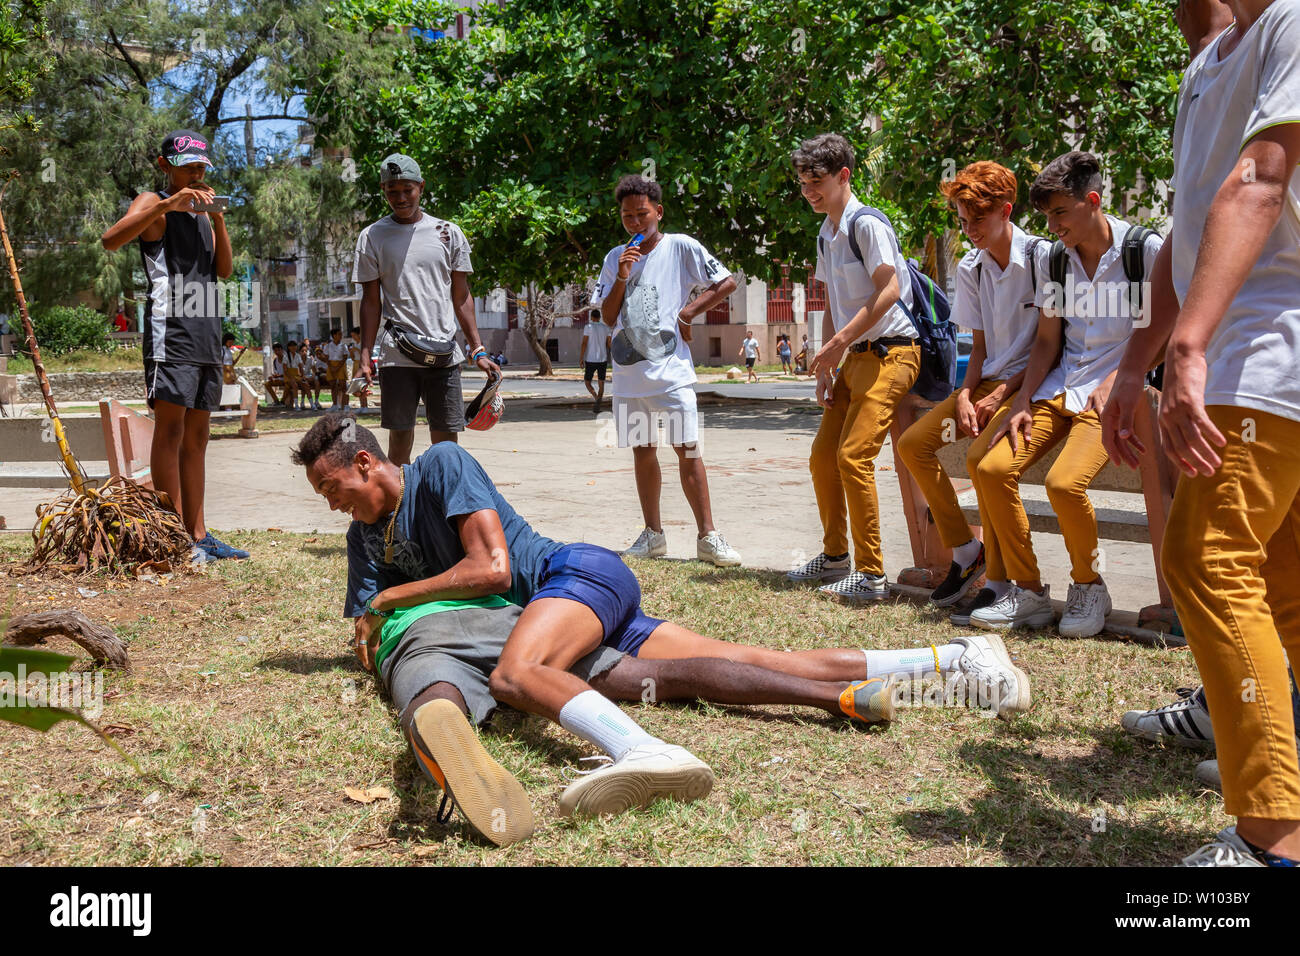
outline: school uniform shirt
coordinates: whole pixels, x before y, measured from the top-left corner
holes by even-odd
[[[235,357],[233,349],[223,346],[222,351],[222,365],[233,366],[235,361]]]
[[[452,272],[472,273],[470,244],[459,227],[452,223],[424,213],[416,223],[398,223],[390,215],[364,228],[358,238],[352,279],[355,284],[379,279],[381,294],[381,325],[378,340],[381,366],[426,367],[402,354],[383,327],[384,322],[390,320],[398,327],[436,340],[453,342],[453,363],[460,364],[466,356],[456,340],[460,327],[451,301]]]
[[[697,381],[688,344],[680,336],[678,316],[694,289],[722,281],[731,275],[697,240],[684,234],[664,234],[656,246],[632,265],[611,344],[611,358],[620,371],[613,381],[613,394],[621,399],[655,396]],[[591,306],[598,309],[616,282],[619,259],[627,245],[619,245],[606,255]]]
[[[1117,370],[1137,320],[1132,313],[1128,294],[1129,288],[1122,261],[1122,246],[1129,224],[1113,216],[1107,216],[1112,234],[1111,246],[1101,256],[1092,279],[1088,279],[1076,250],[1067,248],[1066,281],[1064,293],[1064,347],[1061,360],[1046,377],[1032,397],[1032,401],[1051,400],[1066,393],[1065,410],[1072,413],[1081,412],[1092,393],[1108,376]],[[1163,239],[1157,234],[1152,234],[1143,245],[1143,259],[1148,282]],[[1053,305],[1055,291],[1050,281],[1040,281],[1037,299],[1038,307]]]
[[[847,230],[853,213],[865,205],[851,194],[839,223],[833,223],[828,215],[819,230],[818,255],[815,276],[827,285],[828,304],[836,332],[846,327],[877,291],[870,276],[882,265],[888,264],[896,270],[901,304],[895,303],[876,324],[866,330],[851,344],[888,337],[916,338],[918,334],[907,314],[913,305],[909,270],[896,236],[890,228],[874,216],[864,215],[857,220],[855,230],[862,261],[854,257]]]
[[[347,341],[341,341],[336,343],[331,339],[322,345],[327,361],[334,362],[345,361],[349,354],[349,349]]]
[[[284,361],[280,358],[273,358],[272,363],[272,378],[282,378],[284,373]]]
[[[1051,242],[1040,238],[1030,259],[1029,245],[1035,238],[1014,225],[1010,256],[1006,269],[1002,269],[987,250],[972,250],[958,263],[951,320],[961,328],[983,331],[986,351],[981,378],[992,380],[1008,380],[1026,369],[1036,336],[1039,314],[1034,280],[1041,285],[1048,277]]]
[[[1249,140],[1270,127],[1300,122],[1300,0],[1277,0],[1265,9],[1227,58],[1218,58],[1222,43],[1235,27],[1220,35],[1194,60],[1185,74],[1174,138],[1175,211],[1172,234],[1172,283],[1180,303],[1186,301],[1209,210],[1219,189],[1239,165],[1240,152]],[[1281,214],[1244,283],[1224,315],[1207,347],[1206,405],[1243,406],[1300,421],[1300,176],[1293,169]]]
[[[587,339],[587,346],[584,358],[586,362],[600,363],[608,361],[608,351],[606,345],[612,334],[611,328],[602,321],[596,320],[590,320],[587,325],[584,333]]]
[[[302,373],[305,369],[305,365],[303,357],[301,353],[291,353],[286,356],[285,363],[286,367],[297,372]]]

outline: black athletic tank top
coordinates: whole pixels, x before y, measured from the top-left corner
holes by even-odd
[[[214,234],[208,217],[180,211],[167,213],[164,236],[156,241],[139,240],[144,271],[149,287],[142,328],[144,357],[146,361],[220,366],[222,329],[215,262]],[[169,194],[163,191],[158,195],[165,199]]]

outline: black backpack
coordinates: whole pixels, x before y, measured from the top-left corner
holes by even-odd
[[[931,278],[922,271],[915,259],[907,259],[907,264],[914,305],[910,311],[900,297],[898,304],[916,329],[921,349],[920,371],[911,392],[929,401],[942,401],[954,391],[957,361],[956,328],[949,319],[951,308],[946,295]],[[852,214],[847,227],[850,249],[855,259],[865,266],[855,231],[856,222],[865,214],[880,220],[893,232],[892,224],[886,215],[875,207],[863,206]],[[826,260],[826,241],[819,236],[819,251]]]

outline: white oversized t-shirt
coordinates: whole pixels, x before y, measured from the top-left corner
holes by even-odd
[[[386,320],[415,333],[435,339],[454,342],[454,363],[464,361],[464,354],[457,340],[460,327],[452,304],[451,283],[453,272],[472,273],[469,243],[460,228],[453,223],[423,213],[419,221],[410,224],[398,223],[390,215],[364,228],[358,238],[352,279],[355,284],[379,279],[381,292],[380,332],[377,338],[381,351],[381,366],[425,367],[401,353],[382,326]]]
[[[758,346],[757,340],[751,337],[748,337],[742,341],[742,345],[744,353],[744,357],[747,359],[757,358]]]
[[[1220,61],[1220,46],[1235,26],[1216,38],[1189,67],[1184,78],[1174,140],[1174,223],[1171,235],[1173,284],[1180,303],[1186,301],[1209,210],[1221,186],[1236,169],[1241,151],[1248,141],[1269,127],[1300,122],[1300,0],[1275,0],[1246,31],[1237,47]],[[1242,406],[1300,421],[1300,178],[1293,169],[1280,217],[1244,284],[1225,313],[1207,347],[1206,405]]]
[[[1134,306],[1123,264],[1122,246],[1131,224],[1107,215],[1112,234],[1111,246],[1102,254],[1091,280],[1087,276],[1077,251],[1067,247],[1065,290],[1057,290],[1051,281],[1040,281],[1037,299],[1039,307],[1056,306],[1055,297],[1062,292],[1065,323],[1063,355],[1032,397],[1032,401],[1051,400],[1066,393],[1065,410],[1071,413],[1080,413],[1095,389],[1118,368],[1140,316],[1132,315]],[[1155,260],[1164,240],[1154,232],[1143,244],[1144,281],[1150,282]]]
[[[601,320],[590,320],[584,331],[587,342],[586,352],[583,359],[587,362],[599,363],[608,361],[608,355],[606,344],[612,333],[612,329]]]
[[[1002,380],[1011,378],[1026,369],[1037,331],[1039,311],[1036,300],[1035,280],[1039,286],[1048,279],[1051,242],[1026,233],[1014,225],[1009,262],[1004,271],[986,250],[972,250],[958,264],[954,299],[950,319],[959,327],[984,332],[986,352],[981,374],[983,379]],[[1037,238],[1031,267],[1029,245]]]
[[[862,260],[854,256],[847,231],[854,212],[865,205],[851,194],[840,221],[832,225],[828,215],[819,232],[816,277],[827,285],[828,304],[836,332],[846,327],[877,291],[870,276],[883,264],[891,265],[896,271],[902,305],[910,310],[913,304],[910,276],[905,259],[893,231],[875,216],[865,214],[859,217],[854,227]],[[851,344],[888,337],[916,337],[918,333],[902,307],[896,302],[875,325],[868,329]]]
[[[697,381],[688,344],[681,338],[677,316],[695,289],[719,282],[731,275],[696,239],[685,235],[664,233],[658,244],[631,267],[611,345],[611,360],[619,368],[612,385],[615,397],[638,398],[664,394],[668,391]],[[617,279],[618,261],[627,246],[619,245],[606,255],[591,306],[599,308]]]

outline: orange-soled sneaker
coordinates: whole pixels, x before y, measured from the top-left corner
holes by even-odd
[[[435,699],[422,705],[415,713],[410,737],[417,764],[444,792],[443,806],[439,810],[439,823],[451,817],[442,813],[448,799],[459,809],[468,823],[478,833],[499,847],[528,838],[534,832],[533,816],[527,795],[521,784],[484,749],[468,720],[456,705],[445,699]]]
[[[877,723],[893,721],[895,715],[897,699],[897,678],[893,675],[882,678],[872,678],[852,684],[841,693],[839,700],[839,706],[842,713],[850,718],[867,723]]]

